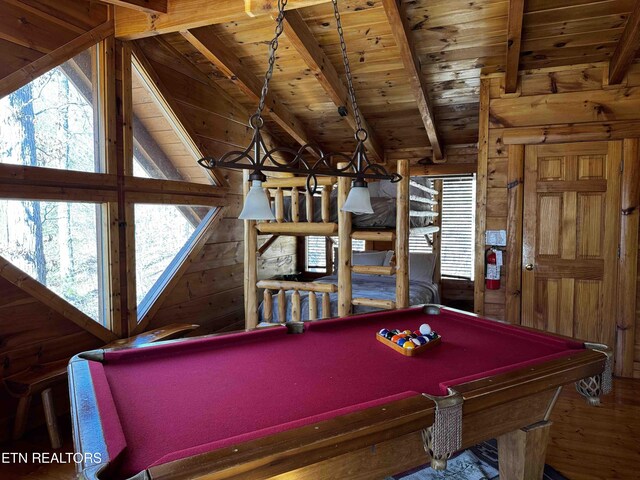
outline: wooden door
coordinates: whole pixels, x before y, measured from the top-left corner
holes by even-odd
[[[525,152],[525,174],[522,279],[522,324],[528,326],[586,340],[614,345],[616,318],[616,283],[619,223],[619,196],[622,154],[622,142],[617,141],[527,146]]]

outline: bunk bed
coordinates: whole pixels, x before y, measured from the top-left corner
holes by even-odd
[[[298,177],[272,178],[263,183],[273,200],[276,220],[271,222],[245,221],[245,305],[247,328],[253,328],[261,323],[314,320],[382,309],[404,308],[412,304],[439,302],[439,207],[437,199],[441,185],[410,178],[408,162],[398,160],[398,172],[403,179],[381,196],[372,189],[372,205],[375,213],[370,215],[355,215],[341,211],[350,189],[350,178],[323,177],[318,179],[321,196],[313,196],[308,192],[299,190],[305,187],[307,179]],[[300,282],[257,279],[257,265],[260,253],[257,248],[259,234],[269,234],[273,240],[279,235],[338,237],[338,245],[334,273],[311,282]],[[352,240],[389,243],[394,246],[390,252],[382,251],[375,262],[352,261]],[[409,234],[432,235],[433,254],[409,254]],[[414,263],[412,280],[409,273],[410,260]],[[258,290],[264,290],[259,300]]]

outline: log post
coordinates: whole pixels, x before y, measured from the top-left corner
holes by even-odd
[[[318,306],[317,305],[317,298],[315,292],[308,292],[309,315],[309,320],[316,320],[318,311],[317,310]]]
[[[305,194],[305,201],[306,217],[306,221],[309,222],[314,222],[314,198],[310,191],[308,189]]]
[[[620,248],[618,271],[618,302],[615,357],[615,375],[627,377],[633,376],[636,312],[637,305],[636,301],[638,254],[638,235],[640,216],[640,157],[640,139],[625,139],[623,144],[624,172],[622,176],[621,197],[621,215]]]
[[[291,320],[294,322],[299,322],[301,319],[301,297],[298,289],[293,291],[292,298],[292,316]]]
[[[396,262],[396,308],[405,308],[409,306],[409,197],[409,182],[410,178],[409,169],[409,164],[407,160],[398,160],[397,164],[398,174],[402,176],[402,180],[397,183],[397,191],[396,238],[396,246],[395,250]]]
[[[291,191],[291,218],[293,223],[298,223],[300,218],[299,211],[299,192],[296,186]]]
[[[273,300],[271,291],[265,288],[263,295],[263,319],[267,322],[271,322],[273,317]]]
[[[331,315],[331,311],[330,294],[328,293],[323,293],[322,298],[322,318],[329,318]]]
[[[284,220],[284,196],[283,192],[281,188],[277,188],[275,198],[275,215],[277,223],[282,223]]]
[[[351,180],[345,176],[338,179],[338,198],[337,196],[339,249],[338,256],[338,316],[343,317],[349,315],[351,310],[352,287],[351,280],[351,263],[352,249],[351,232],[352,222],[351,213],[342,211],[351,187]],[[347,164],[341,163],[337,168],[345,168]]]
[[[329,223],[331,217],[330,212],[331,210],[330,205],[330,201],[331,193],[333,188],[330,184],[326,186],[324,186],[321,195],[321,208],[322,222]]]

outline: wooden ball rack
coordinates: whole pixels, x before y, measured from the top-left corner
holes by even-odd
[[[441,337],[439,336],[436,338],[423,345],[414,347],[413,349],[407,349],[387,339],[383,336],[376,332],[376,337],[378,341],[400,353],[406,356],[410,357],[419,355],[425,351],[432,348],[441,343]]]

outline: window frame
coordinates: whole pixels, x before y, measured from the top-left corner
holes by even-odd
[[[130,44],[117,41],[111,36],[84,49],[94,48],[93,69],[92,76],[98,81],[92,88],[94,102],[94,128],[98,129],[95,151],[103,163],[103,172],[85,172],[0,163],[0,199],[95,203],[97,207],[96,229],[99,235],[98,262],[98,281],[105,326],[78,311],[67,314],[68,318],[105,341],[138,333],[145,329],[152,317],[150,313],[157,310],[163,295],[184,272],[192,254],[204,245],[210,228],[220,217],[226,203],[224,187],[170,180],[133,178],[133,133],[130,127],[133,113],[131,95],[133,54]],[[172,273],[163,280],[164,290],[156,291],[155,300],[147,309],[144,317],[138,320],[137,310],[135,276],[127,274],[135,269],[134,207],[135,203],[148,203],[213,207],[209,213],[197,228],[190,245],[183,248],[180,261],[172,262]],[[48,302],[64,314],[69,309],[58,305],[70,303],[41,286],[55,296]],[[189,137],[189,144],[196,156],[203,156]],[[145,62],[141,61],[141,69],[146,72]],[[189,135],[180,127],[180,135]],[[176,117],[174,125],[182,125]]]

